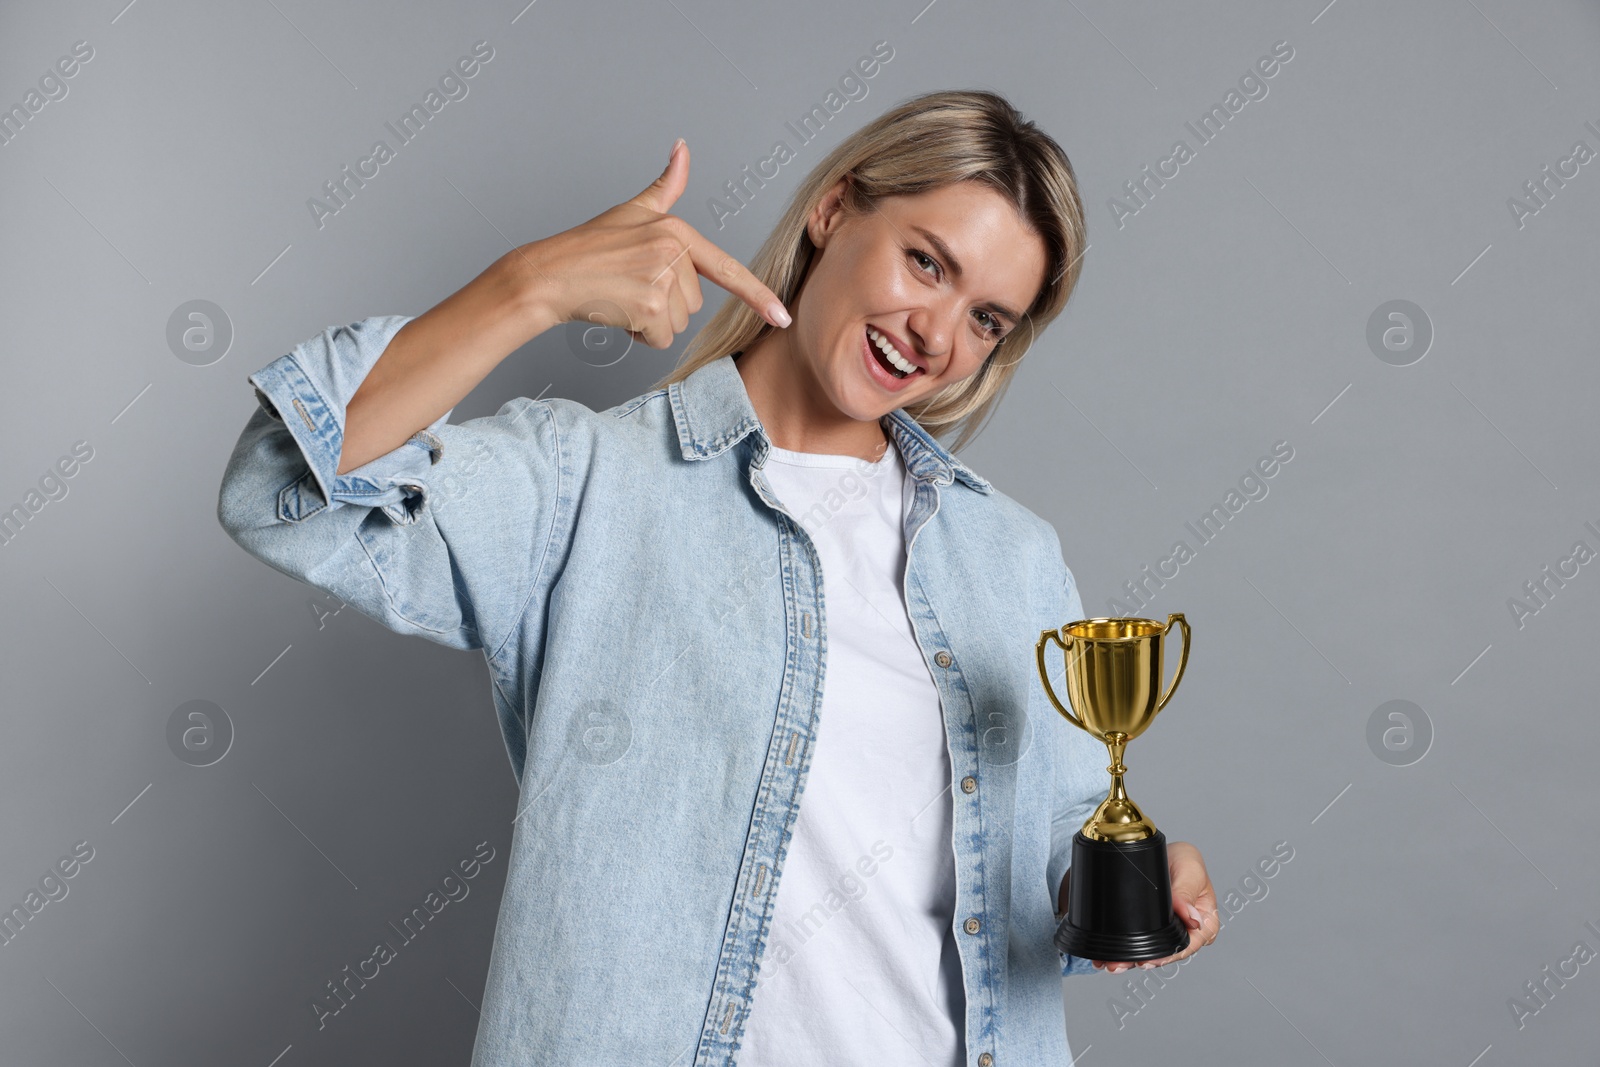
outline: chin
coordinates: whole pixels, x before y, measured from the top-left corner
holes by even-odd
[[[904,396],[889,398],[877,394],[870,385],[859,385],[853,389],[847,389],[844,396],[836,404],[840,411],[854,419],[866,422],[874,422],[903,404],[905,400]]]
[[[891,407],[876,408],[864,403],[838,404],[839,411],[858,422],[874,422],[880,419],[892,409]]]

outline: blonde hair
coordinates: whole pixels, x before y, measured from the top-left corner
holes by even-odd
[[[951,452],[966,446],[982,429],[1038,334],[1062,312],[1079,277],[1087,230],[1072,165],[1059,144],[1025,118],[1003,97],[987,90],[940,90],[906,100],[847,138],[809,172],[748,268],[789,307],[798,295],[815,249],[805,225],[812,209],[841,178],[849,175],[843,208],[849,214],[867,214],[883,198],[924,192],[961,181],[981,181],[1005,197],[1046,247],[1046,282],[1020,321],[973,375],[905,408],[934,437],[957,433]],[[742,351],[773,328],[743,301],[730,296],[692,340],[678,364],[655,388],[679,381],[722,356]]]

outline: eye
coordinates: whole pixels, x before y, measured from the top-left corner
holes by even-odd
[[[985,338],[996,342],[1003,339],[1007,332],[1004,321],[989,311],[982,309],[977,309],[974,314],[981,317],[980,323]],[[932,267],[932,274],[936,279],[942,277],[942,268],[938,261],[921,250],[914,248],[907,248],[906,253],[924,274],[928,272],[923,262]]]
[[[983,327],[986,336],[996,340],[1002,339],[1005,334],[1004,321],[985,309],[978,309],[973,313],[980,318],[980,323]],[[987,323],[983,323],[982,319],[988,319]]]

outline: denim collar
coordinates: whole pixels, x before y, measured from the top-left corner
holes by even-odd
[[[689,461],[712,458],[741,441],[754,430],[758,435],[757,464],[763,463],[771,442],[754,410],[732,355],[724,355],[667,387],[683,457]],[[886,415],[887,427],[899,448],[908,473],[920,480],[931,480],[937,485],[949,485],[956,478],[984,494],[993,491],[992,484],[961,462],[900,407]]]

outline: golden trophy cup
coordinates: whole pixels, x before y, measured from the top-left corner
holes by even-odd
[[[1042,633],[1036,647],[1039,674],[1050,701],[1065,719],[1107,745],[1110,755],[1110,792],[1074,837],[1066,914],[1054,938],[1062,952],[1094,960],[1135,962],[1163,958],[1186,948],[1189,932],[1173,911],[1165,837],[1125,792],[1123,756],[1127,743],[1145,731],[1169,702],[1185,670],[1190,644],[1190,627],[1181,613],[1172,613],[1165,624],[1145,618],[1097,618],[1075,621]],[[1057,697],[1046,671],[1045,646],[1053,642],[1063,650],[1068,707]],[[1163,642],[1175,622],[1181,628],[1183,644],[1175,675],[1163,695]]]

